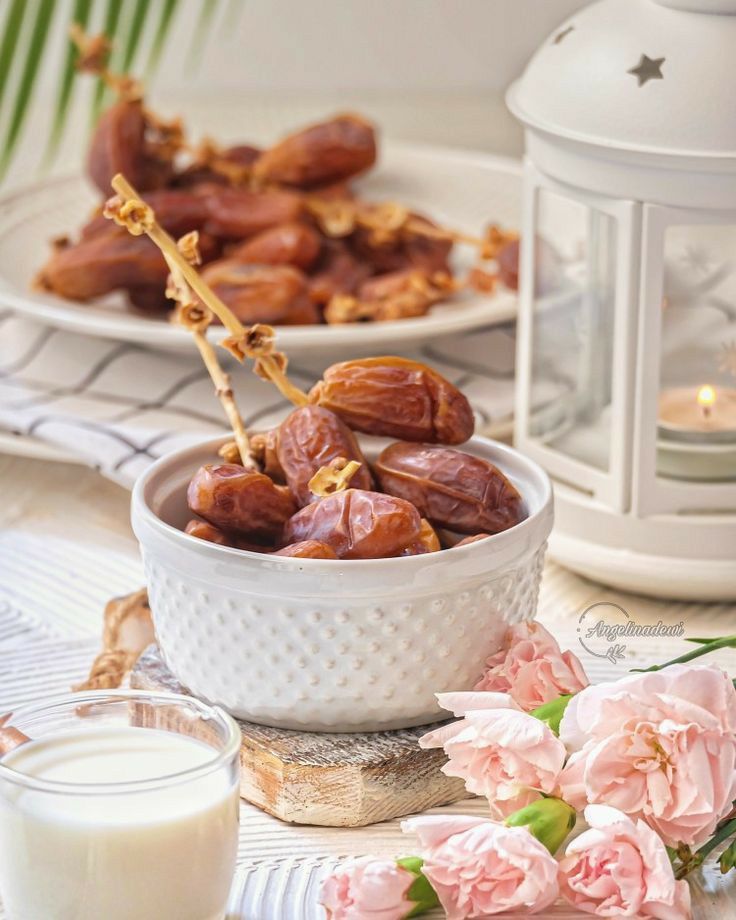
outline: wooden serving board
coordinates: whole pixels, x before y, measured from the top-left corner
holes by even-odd
[[[467,798],[462,780],[445,776],[439,769],[447,759],[441,750],[421,751],[416,740],[429,729],[423,727],[404,730],[354,734],[316,733],[273,728],[240,721],[243,741],[241,751],[241,796],[265,811],[287,822],[327,826],[363,826]],[[130,685],[135,689],[186,692],[166,667],[156,646],[150,646],[139,659],[130,676]]]

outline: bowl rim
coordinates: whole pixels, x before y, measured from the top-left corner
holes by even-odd
[[[188,454],[211,449],[216,456],[217,450],[232,436],[222,435],[195,442],[165,454],[144,470],[135,481],[131,498],[131,517],[134,531],[140,542],[136,529],[137,519],[153,528],[161,537],[187,551],[211,557],[215,560],[240,560],[261,565],[268,563],[296,571],[305,567],[315,574],[334,573],[334,565],[339,562],[347,566],[347,572],[389,566],[396,568],[401,565],[408,571],[415,567],[447,563],[446,551],[405,556],[370,559],[320,559],[280,556],[224,546],[199,539],[162,520],[151,508],[146,498],[146,493],[153,479]],[[549,476],[538,463],[511,446],[480,435],[474,435],[461,445],[435,445],[457,450],[480,443],[505,457],[513,457],[514,464],[521,464],[527,477],[536,480],[541,496],[538,508],[517,524],[506,530],[462,547],[451,547],[458,552],[451,557],[458,559],[485,552],[493,548],[500,549],[523,539],[539,527],[544,527],[545,518],[550,517],[549,525],[543,539],[547,538],[552,525],[553,490]],[[502,462],[499,466],[506,475]]]

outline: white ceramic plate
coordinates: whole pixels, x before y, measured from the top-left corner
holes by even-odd
[[[67,233],[73,234],[99,199],[82,176],[73,176],[44,180],[0,199],[0,304],[56,327],[79,333],[173,350],[191,350],[190,334],[162,319],[153,319],[131,312],[121,296],[111,296],[92,304],[81,304],[31,290],[32,279],[48,255],[50,239]],[[489,221],[518,228],[520,219],[521,171],[519,161],[472,152],[422,146],[386,144],[376,171],[360,182],[361,193],[373,200],[399,200],[452,228],[477,235]],[[516,314],[516,294],[501,288],[494,296],[469,294],[451,303],[437,305],[424,317],[391,322],[332,326],[317,325],[284,327],[278,331],[279,346],[291,354],[335,349],[353,354],[378,348],[408,346],[450,333],[507,321]],[[466,247],[458,247],[455,266],[459,270],[473,263],[473,252]]]

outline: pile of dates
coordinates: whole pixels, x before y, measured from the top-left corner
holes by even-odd
[[[362,559],[411,556],[466,544],[510,528],[524,518],[523,499],[513,485],[492,463],[457,448],[473,435],[474,419],[467,398],[441,375],[421,363],[397,357],[376,357],[343,362],[329,367],[309,394],[309,404],[296,409],[277,427],[258,438],[259,469],[229,462],[201,466],[190,482],[187,495],[189,508],[197,517],[187,524],[186,533],[218,544],[282,556],[327,559]],[[359,464],[345,489],[317,496],[309,486],[318,471],[351,461]],[[400,439],[386,447],[372,465],[365,460],[354,432]]]
[[[244,324],[297,325],[395,319],[421,315],[454,289],[449,259],[453,239],[401,230],[378,233],[339,219],[361,205],[349,182],[375,165],[377,153],[375,126],[357,114],[343,114],[299,130],[265,150],[247,143],[220,149],[212,145],[193,152],[172,127],[160,124],[139,100],[120,100],[104,113],[91,140],[86,172],[102,196],[99,208],[74,237],[60,237],[34,282],[38,288],[70,300],[86,302],[114,292],[124,292],[132,308],[151,314],[164,314],[172,306],[165,296],[168,268],[158,248],[145,236],[134,236],[102,217],[101,206],[112,193],[110,180],[121,171],[152,207],[161,226],[174,237],[198,231],[205,280]],[[516,284],[517,244],[512,242],[499,260],[501,279]],[[406,211],[418,227],[437,229],[429,218]]]

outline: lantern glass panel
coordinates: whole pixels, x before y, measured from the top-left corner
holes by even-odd
[[[667,228],[664,240],[664,254],[657,469],[659,475],[680,479],[735,480],[734,451],[736,447],[736,225],[677,225]]]
[[[617,226],[613,216],[542,187],[538,192],[537,221],[535,240],[535,283],[532,349],[531,406],[528,435],[549,448],[603,471],[608,471],[610,466],[611,396]]]

